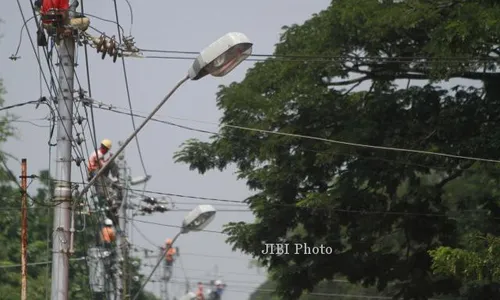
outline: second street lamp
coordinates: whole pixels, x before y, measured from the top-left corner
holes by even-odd
[[[253,45],[245,34],[237,32],[232,32],[223,36],[204,49],[195,60],[188,71],[188,75],[182,78],[157,106],[146,118],[143,122],[124,142],[116,152],[79,193],[78,198],[82,197],[105,171],[108,167],[125,148],[137,135],[143,128],[154,116],[175,92],[180,86],[188,80],[197,80],[202,78],[209,74],[216,77],[221,77],[226,75],[247,58],[251,55]]]
[[[142,284],[141,286],[134,296],[133,300],[136,300],[139,296],[141,292],[149,281],[162,261],[165,255],[175,242],[180,235],[195,231],[201,231],[215,218],[216,210],[213,206],[209,205],[199,205],[188,213],[184,218],[181,226],[179,231],[172,240],[171,244],[167,246],[163,253],[160,257],[157,263],[148,277]]]

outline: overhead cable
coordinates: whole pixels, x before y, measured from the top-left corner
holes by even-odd
[[[482,162],[500,163],[500,160],[494,159],[458,155],[439,152],[435,152],[422,150],[393,147],[381,146],[358,143],[344,141],[324,138],[307,135],[282,132],[242,126],[227,124],[220,124],[220,127],[225,127],[242,130],[264,133],[274,135],[278,135],[299,138],[314,140],[335,144],[345,145],[354,147],[367,148],[377,150],[382,150],[400,152],[412,153],[443,157]],[[188,127],[166,121],[153,118],[150,120],[176,126],[183,128],[187,128]],[[100,108],[104,110],[122,114],[123,112],[111,109]],[[190,129],[201,132],[218,134],[213,132],[191,128]],[[134,115],[142,118],[146,117],[135,113]]]
[[[135,132],[136,128],[135,119],[132,110],[133,110],[128,79],[126,66],[124,57],[121,55],[122,66],[125,83],[126,90],[128,103],[130,109],[130,113],[133,129]],[[118,38],[119,44],[122,44],[122,35],[120,31],[119,12],[118,14],[117,0],[113,0],[114,4],[115,15],[118,32]],[[145,165],[142,153],[138,136],[136,136],[135,139],[139,157],[143,169],[144,175],[148,175]]]
[[[340,60],[356,62],[369,61],[403,62],[410,63],[414,61],[429,62],[435,61],[438,62],[444,61],[453,62],[470,62],[491,61],[496,58],[472,57],[454,57],[450,56],[436,57],[414,56],[407,56],[385,57],[375,56],[353,55],[330,55],[308,54],[289,55],[271,54],[251,54],[250,57],[257,57],[261,58],[260,61],[264,60],[263,58],[283,59],[287,59],[299,61],[322,61],[320,62]],[[192,51],[176,50],[148,49],[142,49],[141,47],[140,51],[146,53],[161,53],[172,54],[195,55],[199,55],[199,52]],[[193,59],[197,57],[185,57],[171,56],[170,59]]]

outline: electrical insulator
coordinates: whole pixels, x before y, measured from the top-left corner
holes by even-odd
[[[76,164],[78,168],[84,160],[83,158],[79,157],[78,157],[74,159],[74,160]]]
[[[153,210],[151,207],[144,207],[146,206],[140,208],[141,213],[142,212],[150,214],[154,211]]]
[[[115,36],[110,37],[112,38],[108,38],[104,35],[101,35],[98,39],[94,39],[95,49],[96,47],[97,53],[102,53],[102,59],[106,58],[106,54],[113,58],[113,62],[116,62],[119,53],[118,48],[118,44],[116,43]]]
[[[165,206],[161,205],[156,205],[154,208],[155,211],[158,212],[163,212],[161,213],[168,211],[168,210]]]
[[[86,119],[81,116],[77,116],[76,118],[76,122],[80,125],[82,125],[84,120]]]
[[[158,200],[155,198],[151,197],[147,197],[142,200],[142,201],[150,205],[154,205],[158,204]]]
[[[84,140],[81,136],[80,133],[77,133],[77,138],[76,136],[75,142],[79,145],[81,145],[82,144]],[[83,123],[79,122],[77,122],[81,125]]]
[[[81,100],[85,97],[86,93],[81,87],[78,92],[78,96],[80,99]]]

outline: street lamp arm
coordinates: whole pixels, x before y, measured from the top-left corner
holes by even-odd
[[[172,240],[172,243],[168,245],[167,246],[160,257],[157,263],[146,280],[142,283],[141,287],[139,288],[133,299],[134,300],[136,300],[139,296],[141,292],[150,280],[151,278],[154,274],[156,270],[159,266],[163,260],[166,254],[175,242],[178,237],[182,234],[182,231],[179,231]]]
[[[162,107],[176,91],[180,86],[186,82],[190,77],[186,76],[181,80],[179,81],[165,97],[157,106],[147,117],[142,123],[124,142],[116,152],[113,156],[111,156],[105,165],[101,167],[97,173],[88,183],[77,196],[82,197],[88,191],[97,180],[106,170],[109,166],[123,151],[126,147],[137,135],[143,128],[154,116]]]

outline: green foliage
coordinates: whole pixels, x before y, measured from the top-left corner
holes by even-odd
[[[286,27],[274,54],[282,56],[315,56],[309,59],[271,59],[255,64],[242,82],[220,87],[216,103],[223,113],[221,133],[207,142],[188,140],[174,158],[201,173],[235,164],[241,177],[256,194],[246,200],[258,220],[253,223],[229,223],[226,230],[234,247],[252,255],[270,270],[279,295],[288,300],[299,299],[303,291],[312,290],[324,281],[342,275],[352,282],[374,285],[381,291],[392,283],[397,296],[406,299],[426,299],[442,294],[458,294],[460,286],[467,283],[455,278],[431,275],[433,260],[428,252],[442,247],[461,248],[468,232],[494,233],[500,216],[498,193],[490,187],[497,184],[498,168],[487,164],[437,156],[352,146],[352,143],[421,150],[495,159],[499,159],[500,76],[483,70],[496,70],[497,45],[500,38],[500,7],[496,1],[421,1],[338,0],[303,24]],[[322,244],[336,249],[333,255],[262,255],[263,244],[276,242]],[[437,85],[438,80],[451,78],[476,79],[484,83],[482,88],[463,86],[444,88]],[[358,85],[363,82],[370,82],[368,91],[354,91],[349,84]],[[276,134],[272,132],[278,132],[326,139],[330,142]],[[406,88],[395,85],[397,79],[407,80]],[[426,80],[426,85],[413,85],[414,80]],[[345,79],[350,74],[359,74],[356,79]],[[244,130],[233,125],[257,129]]]
[[[458,277],[464,281],[493,281],[500,282],[500,238],[489,235],[485,238],[479,238],[475,241],[476,245],[479,249],[475,251],[458,248],[440,247],[438,249],[429,251],[433,259],[433,271],[438,274]],[[479,243],[484,244],[479,247]]]

